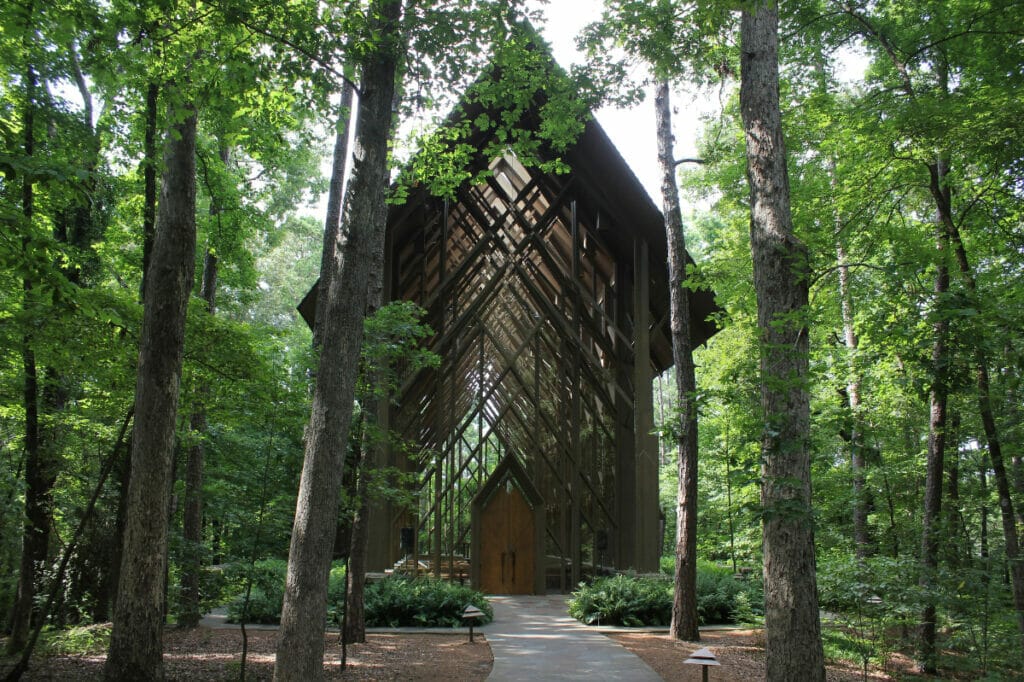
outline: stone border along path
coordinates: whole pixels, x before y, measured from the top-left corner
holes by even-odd
[[[549,680],[620,680],[632,682],[660,681],[661,677],[640,658],[603,634],[601,629],[583,625],[568,615],[566,603],[567,595],[554,594],[543,596],[488,596],[494,611],[494,621],[477,629],[485,634],[494,658],[494,665],[488,680],[499,682],[523,680],[538,682]]]

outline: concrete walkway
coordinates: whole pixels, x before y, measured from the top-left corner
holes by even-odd
[[[540,596],[488,596],[494,610],[494,621],[479,629],[485,634],[494,658],[494,665],[488,680],[498,681],[597,680],[620,680],[632,682],[661,681],[660,677],[641,659],[597,630],[581,624],[567,615],[566,594]]]

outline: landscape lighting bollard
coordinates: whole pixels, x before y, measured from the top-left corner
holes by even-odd
[[[462,619],[468,622],[469,628],[469,642],[473,643],[474,639],[473,628],[476,620],[484,616],[484,613],[478,608],[472,604],[466,606],[462,615]]]
[[[685,664],[702,665],[702,682],[708,682],[708,666],[721,666],[712,652],[707,648],[701,648],[691,654],[689,658],[683,662]]]

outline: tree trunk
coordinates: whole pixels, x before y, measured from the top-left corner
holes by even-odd
[[[204,439],[207,431],[207,424],[204,401],[210,394],[210,386],[202,385],[197,388],[196,404],[190,417],[190,428],[194,441],[189,448],[186,463],[183,514],[183,553],[178,626],[186,628],[196,627],[202,617],[201,600],[203,502]],[[201,296],[206,303],[207,312],[211,315],[215,314],[218,259],[212,248],[207,248],[204,260],[201,288]],[[228,149],[222,149],[221,159],[225,164],[228,160]],[[219,210],[215,198],[210,209],[211,214],[216,214]]]
[[[157,193],[157,167],[158,163],[156,142],[159,93],[159,85],[152,82],[147,85],[142,166],[144,181],[143,232],[143,257],[140,295],[144,300],[146,288],[146,278],[151,259],[156,227]]]
[[[399,18],[402,4],[396,0],[378,0],[372,7],[382,46],[366,56],[363,63],[353,171],[346,196],[343,228],[330,267],[322,275],[316,315],[322,326],[322,345],[292,535],[274,678],[280,681],[322,679],[327,583],[343,465],[359,363],[370,263],[375,251],[383,248],[386,214],[385,196],[388,184],[387,153],[391,130],[393,97],[401,39]]]
[[[318,297],[318,309],[321,298],[325,295],[327,283],[333,275],[332,267],[336,256],[335,252],[341,229],[341,214],[344,183],[348,157],[348,141],[353,114],[352,107],[354,89],[349,81],[346,81],[342,90],[332,163],[332,169],[327,202]],[[324,325],[322,320],[319,316],[314,319],[313,338],[314,348],[321,348]]]
[[[11,654],[18,652],[27,644],[31,628],[37,582],[46,560],[49,541],[52,475],[48,472],[41,442],[39,418],[39,389],[38,374],[32,336],[27,332],[22,339],[23,389],[23,406],[25,414],[25,514],[22,537],[22,547],[15,600],[10,618],[10,636],[7,642],[7,652]],[[34,128],[36,90],[38,82],[34,67],[30,65],[26,68],[23,152],[27,160],[33,158],[35,145]],[[28,251],[34,213],[34,178],[31,172],[25,172],[22,181],[23,248]],[[23,305],[27,313],[34,308],[32,280],[27,276],[23,281]],[[26,20],[31,21],[31,3]]]
[[[107,680],[163,679],[162,652],[164,573],[167,543],[167,514],[187,307],[193,282],[196,232],[195,213],[195,174],[196,112],[188,106],[185,118],[173,126],[167,137],[164,172],[152,259],[146,277],[145,305],[137,373],[135,419],[123,558],[105,676]]]
[[[952,570],[959,570],[966,555],[962,550],[963,539],[962,514],[960,496],[959,438],[960,414],[954,410],[949,413],[949,427],[946,442],[947,453],[946,458],[947,505],[945,509],[943,533],[945,537],[945,556],[947,563]]]
[[[1006,470],[1001,441],[992,404],[987,352],[984,343],[973,343],[974,352],[978,407],[984,429],[998,497],[1007,559],[1010,568],[1012,592],[1022,647],[1024,647],[1024,559],[1021,555],[1009,475]],[[977,283],[956,223],[952,218],[952,206],[950,189],[945,182],[945,173],[938,175],[933,173],[931,187],[945,231],[952,246],[961,275],[972,297],[978,298]]]
[[[1014,607],[1017,612],[1017,627],[1021,637],[1021,646],[1024,646],[1024,559],[1021,555],[1010,477],[1007,471],[1006,459],[1002,455],[1002,441],[995,423],[995,414],[992,408],[991,384],[988,372],[988,354],[983,343],[974,343],[975,374],[978,390],[978,410],[988,446],[988,457],[992,464],[992,476],[995,480],[995,491],[999,501],[999,516],[1002,522],[1002,534],[1006,547],[1014,598]],[[939,213],[947,218],[943,220],[958,266],[972,296],[978,297],[978,286],[959,230],[950,213],[952,203],[947,203],[950,209]],[[948,202],[948,187],[941,187],[936,199],[937,203]]]
[[[844,342],[849,356],[846,395],[850,412],[850,425],[849,442],[851,453],[851,467],[853,491],[853,505],[852,516],[856,557],[863,559],[871,553],[871,542],[868,530],[865,465],[865,448],[861,416],[861,378],[855,361],[859,342],[854,325],[853,306],[849,283],[849,268],[844,247],[837,235],[836,250],[838,265],[840,302],[844,333]]]
[[[379,460],[376,454],[377,445],[373,441],[372,433],[376,430],[369,423],[363,430],[362,455],[359,466],[356,495],[358,506],[352,522],[352,528],[348,570],[346,576],[347,582],[345,616],[343,639],[345,643],[360,643],[366,641],[365,620],[365,585],[368,542],[369,487],[368,482],[369,471]],[[366,410],[376,410],[376,400],[369,400],[362,406]]]
[[[202,493],[205,449],[203,441],[207,432],[206,412],[204,403],[210,393],[210,387],[204,383],[196,388],[196,403],[190,416],[190,428],[194,441],[188,451],[186,462],[183,516],[183,555],[182,559],[178,621],[180,627],[191,628],[197,626],[202,616],[201,603],[201,578],[203,567],[203,497]],[[207,313],[212,316],[216,313],[216,295],[218,272],[218,257],[212,247],[207,247],[204,258],[200,294],[206,305]],[[210,187],[211,196],[210,215],[216,220],[222,209],[220,199]],[[221,145],[219,156],[221,163],[226,167],[230,160],[230,148]]]
[[[670,317],[678,403],[677,445],[679,450],[674,585],[674,595],[670,633],[675,638],[690,641],[699,641],[699,622],[696,597],[697,489],[698,453],[695,368],[692,353],[692,340],[688,290],[684,287],[687,259],[681,212],[675,176],[676,168],[673,146],[669,82],[663,80],[658,84],[655,103],[659,163],[662,177],[661,187],[669,261]]]
[[[824,680],[824,663],[817,598],[809,458],[809,396],[806,384],[808,365],[808,334],[805,317],[808,298],[806,247],[794,236],[789,201],[789,185],[779,103],[778,64],[778,16],[774,4],[757,2],[743,10],[741,18],[741,71],[740,104],[747,146],[747,169],[751,208],[751,245],[761,344],[761,391],[764,426],[762,442],[762,488],[767,680]]]
[[[946,434],[949,365],[951,361],[948,345],[949,321],[941,311],[949,288],[949,275],[946,260],[948,253],[948,238],[941,226],[942,220],[940,215],[937,238],[937,261],[934,287],[935,305],[938,311],[933,322],[932,381],[929,395],[930,415],[923,515],[922,519],[921,574],[920,583],[925,600],[920,631],[919,666],[924,673],[934,674],[937,666],[936,637],[935,573],[938,565],[939,522],[941,518],[942,485]],[[935,183],[945,172],[940,160],[930,168]]]

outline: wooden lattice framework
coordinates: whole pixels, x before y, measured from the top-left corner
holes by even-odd
[[[385,292],[387,298],[412,300],[426,310],[425,321],[436,331],[428,346],[441,357],[441,366],[407,377],[395,401],[379,419],[413,446],[413,456],[390,451],[381,464],[417,473],[419,507],[414,513],[382,502],[371,509],[369,570],[385,570],[401,558],[401,528],[413,528],[414,555],[430,557],[434,572],[447,573],[472,548],[473,502],[503,457],[513,457],[543,502],[544,526],[536,553],[546,588],[566,590],[577,583],[584,572],[599,567],[656,571],[663,529],[658,504],[658,446],[653,431],[652,377],[672,364],[668,327],[667,260],[662,216],[599,126],[591,120],[579,142],[563,157],[573,170],[566,174],[549,174],[523,165],[511,152],[490,161],[485,183],[460,187],[454,199],[444,200],[414,189],[405,203],[390,210],[386,245]],[[701,344],[715,331],[705,318],[715,308],[710,292],[691,293],[694,326]],[[477,576],[481,558],[468,556]],[[301,307],[314,310],[312,296]]]

